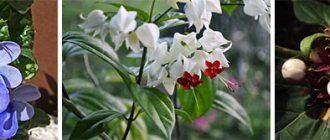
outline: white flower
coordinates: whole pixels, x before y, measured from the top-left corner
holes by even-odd
[[[328,82],[327,87],[327,91],[330,96],[330,82]]]
[[[244,8],[244,12],[248,15],[255,17],[256,21],[259,17],[259,22],[262,27],[267,31],[270,32],[270,1],[268,0],[244,0],[244,4],[245,4]]]
[[[263,15],[267,13],[268,9],[266,2],[263,0],[243,0],[245,5],[244,6],[244,11],[246,14],[254,17]]]
[[[170,49],[170,53],[177,56],[182,55],[186,57],[190,56],[191,54],[197,50],[197,48],[201,47],[200,43],[198,42],[196,37],[196,33],[193,32],[187,35],[183,35],[179,33],[175,33],[174,36],[172,45]]]
[[[159,29],[156,24],[150,23],[145,23],[141,26],[137,28],[136,33],[139,39],[145,47],[151,48],[155,48],[158,44],[159,37],[160,35]]]
[[[193,55],[192,57],[178,56],[177,61],[183,62],[183,71],[187,71],[188,73],[195,74],[199,75],[201,78],[201,71],[206,68],[205,63],[206,57],[207,59],[207,53],[205,51],[201,50],[196,50]],[[180,73],[181,75],[178,75],[177,79],[184,73]]]
[[[220,1],[221,0],[205,0],[206,2],[207,11],[212,12],[218,13],[221,14],[222,12]]]
[[[134,11],[128,12],[122,5],[119,9],[119,10],[115,16],[113,16],[111,20],[109,25],[110,27],[110,33],[112,40],[115,44],[115,50],[118,50],[121,45],[122,45],[123,41],[127,38],[128,34],[136,28],[136,24],[135,18],[137,14],[138,13]],[[130,45],[129,47],[131,47]],[[135,45],[134,47],[136,47]]]
[[[220,61],[220,65],[224,67],[229,67],[229,63],[227,59],[226,58],[223,53],[224,53],[222,49],[218,48],[216,49],[211,53],[208,55],[207,60],[211,62],[213,62],[217,60]]]
[[[259,22],[262,27],[269,33],[270,33],[270,14],[265,14],[260,16],[259,17]]]
[[[101,37],[104,41],[104,39],[106,35],[108,30],[107,29],[107,23],[106,25],[105,21],[107,17],[104,14],[102,10],[93,10],[85,17],[82,15],[80,15],[81,19],[85,20],[84,23],[77,25],[81,28],[85,30],[83,31],[86,33],[93,33],[94,38],[96,35],[100,34]]]
[[[157,61],[155,62],[162,65],[168,63],[169,63],[174,60],[173,56],[172,54],[168,52],[168,47],[167,42],[162,42],[162,43],[157,45],[157,47],[153,49],[149,49],[148,52],[148,56],[149,60],[153,61]]]
[[[203,36],[203,37],[199,39],[199,41],[203,47],[204,50],[208,52],[210,52],[217,48],[221,48],[223,52],[225,52],[231,48],[232,44],[232,43],[223,37],[222,33],[217,31],[213,31],[212,29],[208,29],[204,31]],[[224,45],[228,45],[225,47],[220,47]]]
[[[185,13],[189,22],[189,26],[190,28],[193,24],[195,26],[197,33],[202,29],[204,25],[208,27],[211,18],[209,17],[211,16],[206,13],[206,2],[203,0],[191,0],[191,2],[188,2],[186,5],[185,9]]]
[[[136,53],[140,52],[140,45],[139,40],[137,36],[136,32],[132,31],[134,32],[129,33],[128,38],[124,41],[126,42],[126,46],[127,48],[130,47],[134,53]]]
[[[199,32],[203,27],[204,25],[208,30],[212,16],[212,12],[218,13],[222,13],[220,2],[219,0],[191,0],[191,2],[187,2],[185,9],[185,13],[189,22],[189,26],[190,28],[193,24],[195,26],[197,34]]]
[[[164,66],[163,66],[155,61],[147,68],[148,74],[148,82],[147,86],[151,86],[154,87],[159,85],[162,84],[168,93],[171,95],[173,94],[175,88],[176,80],[177,79],[183,74],[183,65],[181,61],[177,61],[172,64],[171,64]],[[156,77],[156,78],[153,77],[157,76]]]
[[[189,0],[167,0],[167,3],[172,7],[175,9],[179,9],[178,4],[177,6],[177,2],[180,2],[185,3],[191,1]]]

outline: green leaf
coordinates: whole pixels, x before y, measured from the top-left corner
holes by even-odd
[[[7,0],[8,3],[16,10],[20,13],[23,14],[27,13],[29,11],[31,4],[32,6],[33,0]]]
[[[24,28],[24,29],[21,35],[20,35],[22,47],[27,48],[32,48],[33,44],[32,46],[33,42],[34,30],[32,26],[30,25],[26,25]]]
[[[221,5],[222,10],[228,13],[229,16],[231,16],[234,10],[235,11],[237,7],[237,5]]]
[[[127,140],[146,140],[148,135],[147,128],[143,118],[142,117],[138,117],[131,125],[131,128],[129,134],[128,132]],[[111,122],[108,126],[109,128],[117,128],[117,129],[113,131],[113,129],[109,132],[109,135],[114,136],[114,139],[122,139],[122,137],[124,134],[125,130],[127,126],[127,120],[121,119],[116,119],[115,121]]]
[[[6,20],[0,19],[0,41],[3,41],[11,39],[10,38],[9,31],[8,30],[8,26],[6,22]]]
[[[156,24],[159,24],[163,22],[171,20],[176,19],[186,18],[186,15],[179,13],[176,14],[171,16],[164,16],[157,21]]]
[[[75,45],[71,43],[66,43],[63,45],[62,52],[62,61],[65,62],[69,57],[73,57],[74,56],[83,54],[85,51],[79,47],[78,47]]]
[[[300,21],[310,24],[316,24],[330,26],[330,6],[322,3],[316,0],[296,0],[294,3],[294,12],[296,16]]]
[[[171,139],[171,135],[175,124],[175,114],[174,107],[171,101],[168,96],[156,89],[152,88],[141,88],[139,85],[135,84],[131,84],[129,88],[130,91],[133,97],[139,104],[143,110],[151,119],[161,131],[167,139]]]
[[[178,89],[178,93],[182,110],[183,110],[189,114],[192,120],[196,119],[201,116],[202,116],[209,111],[208,110],[212,107],[212,103],[214,99],[216,91],[215,88],[215,80],[212,80],[205,76],[202,79],[203,83],[194,88],[194,92],[193,90],[188,90]],[[196,99],[195,100],[194,94],[196,95]]]
[[[298,139],[309,139],[322,140],[326,140],[330,139],[330,134],[329,136],[330,128],[330,120],[324,121],[319,119],[321,112],[322,108],[322,104],[316,104],[311,107],[306,106],[306,102],[310,95],[305,92],[306,87],[281,85],[277,84],[276,87],[276,103],[277,101],[275,111],[276,111],[275,124],[276,124],[275,128],[276,136],[275,134],[277,140]]]
[[[175,109],[176,116],[177,115],[178,115],[180,116],[184,119],[189,122],[192,122],[192,120],[188,113],[183,110],[177,109]]]
[[[87,116],[81,120],[78,121],[71,135],[70,139],[87,139],[91,138],[100,134],[104,131],[106,124],[113,120],[114,119],[122,115],[123,114],[114,111],[106,110],[101,110]]]
[[[222,91],[218,91],[216,94],[216,99],[215,99],[213,104],[213,108],[217,110],[222,111],[232,116],[237,119],[250,130],[251,133],[253,133],[253,129],[252,128],[250,119],[246,111],[235,98],[231,95],[227,93]]]
[[[99,88],[95,88],[93,84],[83,79],[69,79],[71,80],[67,80],[63,81],[63,82],[68,93],[72,93],[70,95],[71,100],[80,108],[82,108],[84,112],[88,114],[97,110],[107,109],[119,112],[124,113],[127,109],[124,103],[126,102],[126,101],[118,97],[116,97],[105,91]]]
[[[316,33],[314,34],[304,38],[300,43],[300,49],[303,55],[303,56],[308,57],[312,47],[312,43],[317,39],[323,37],[328,37],[329,35],[321,33]]]
[[[21,51],[20,57],[14,62],[14,66],[15,64],[19,70],[20,70],[24,80],[28,80],[31,79],[35,76],[38,71],[39,67],[32,53],[32,50],[27,48],[22,48]]]
[[[116,69],[116,70],[126,83],[130,83],[131,81],[129,74],[129,70],[126,67],[122,66],[120,62],[118,62],[118,57],[111,47],[107,44],[98,39],[93,38],[85,34],[76,32],[68,32],[63,35],[62,42],[63,46],[69,45],[66,43],[74,44],[72,45],[78,46],[94,54],[102,59],[108,63],[114,68]]]

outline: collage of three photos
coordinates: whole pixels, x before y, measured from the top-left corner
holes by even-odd
[[[121,140],[221,140],[330,140],[330,0],[325,0],[0,0],[0,140],[58,140]]]

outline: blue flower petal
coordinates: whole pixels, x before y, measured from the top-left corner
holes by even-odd
[[[17,115],[15,109],[14,110],[13,106],[9,105],[8,109],[7,110],[0,113],[0,138],[2,139],[6,139],[10,138],[16,134],[18,128],[18,124]]]
[[[15,101],[14,100],[13,105],[17,113],[17,119],[21,121],[26,121],[30,119],[34,116],[34,110],[33,108],[29,103],[17,101]]]
[[[12,93],[13,100],[18,101],[27,102],[34,101],[40,98],[41,95],[38,89],[39,88],[35,86],[30,84],[26,84],[21,86],[20,86],[14,90],[13,95]]]
[[[9,91],[8,90],[4,84],[0,82],[0,112],[2,112],[6,110],[8,106],[10,99],[9,95]]]
[[[0,66],[2,65],[6,65],[12,62],[16,59],[17,59],[20,54],[21,50],[19,45],[17,43],[10,41],[2,41],[4,42],[0,42]]]
[[[6,65],[2,66],[0,66],[0,75],[4,81],[7,87],[10,88],[14,88],[18,86],[22,81],[22,76],[19,70],[16,68],[12,66]]]

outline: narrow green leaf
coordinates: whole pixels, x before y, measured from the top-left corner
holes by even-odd
[[[192,120],[196,119],[201,116],[202,116],[209,111],[208,110],[212,107],[212,103],[215,96],[215,80],[212,80],[205,76],[202,79],[203,83],[195,88],[194,87],[194,92],[191,90],[184,90],[180,88],[178,89],[178,93],[182,110],[183,110],[188,113]],[[196,98],[194,96],[195,94]]]
[[[304,38],[300,43],[300,49],[303,55],[303,56],[308,57],[311,50],[312,44],[316,39],[323,37],[328,37],[329,35],[321,33],[316,33],[314,34]]]
[[[62,61],[64,62],[70,57],[82,54],[86,51],[84,51],[79,47],[75,47],[77,46],[71,43],[66,43],[63,45],[62,52]]]
[[[175,109],[175,113],[180,116],[184,119],[186,120],[184,121],[192,122],[192,120],[188,113],[183,110],[177,109]]]
[[[218,91],[216,95],[216,99],[215,99],[213,104],[213,108],[217,110],[222,111],[232,116],[237,119],[250,130],[251,133],[253,133],[253,130],[251,124],[250,119],[246,111],[245,110],[235,98],[231,95],[222,91]]]
[[[116,69],[116,70],[126,83],[130,83],[132,82],[129,76],[129,70],[118,62],[118,58],[116,54],[115,53],[111,51],[106,51],[111,49],[112,48],[108,45],[103,43],[99,40],[91,37],[82,33],[74,32],[69,32],[63,35],[62,43],[64,47],[67,43],[73,44],[82,48],[94,54],[102,59],[108,63]]]
[[[133,97],[139,104],[143,110],[153,121],[156,125],[161,131],[167,139],[171,139],[172,132],[174,128],[175,122],[175,114],[174,107],[171,101],[168,96],[156,89],[150,88],[142,88],[138,85],[134,84],[131,84],[129,88],[131,93]]]
[[[178,15],[169,16],[171,17],[166,17],[166,16],[159,19],[156,24],[157,24],[167,21],[171,20],[176,19],[186,18],[186,15],[182,14],[183,15],[180,14],[176,14]]]
[[[71,93],[70,97],[73,102],[77,104],[77,106],[84,109],[83,111],[87,113],[89,113],[98,110],[106,109],[116,111],[124,114],[127,109],[125,105],[125,100],[122,99],[118,97],[116,97],[105,91],[101,89],[95,88],[93,84],[85,80],[81,79],[71,79],[64,81],[64,82],[67,92]]]
[[[88,139],[98,135],[102,133],[105,129],[106,123],[108,123],[114,119],[122,115],[121,113],[116,112],[108,110],[101,110],[87,116],[81,120],[78,121],[71,135],[70,139]]]
[[[310,24],[316,24],[330,26],[330,6],[322,3],[316,0],[297,0],[295,1],[294,2],[294,12],[297,18],[303,22]]]

